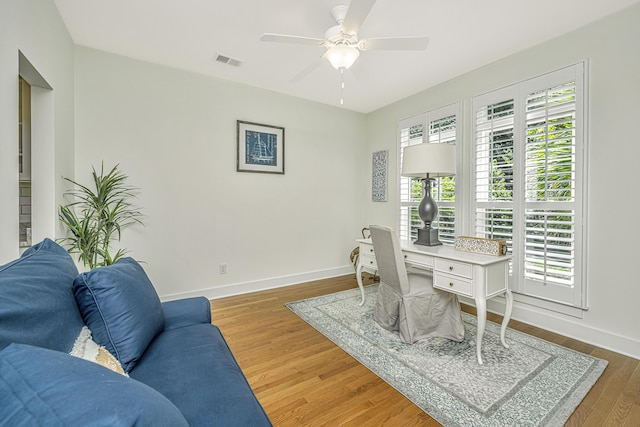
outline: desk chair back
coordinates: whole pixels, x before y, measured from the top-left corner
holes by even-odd
[[[380,281],[391,287],[398,293],[402,295],[409,293],[410,288],[407,271],[404,263],[404,259],[398,236],[393,231],[390,227],[374,225],[371,225],[370,230],[380,277]]]

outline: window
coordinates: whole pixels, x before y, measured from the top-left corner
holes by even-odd
[[[26,248],[32,245],[31,229],[32,219],[31,210],[32,204],[31,191],[32,193],[31,171],[31,86],[21,77],[19,77],[18,84],[19,103],[18,108],[18,125],[19,129],[18,138],[18,156],[19,176],[19,200],[18,204],[19,212],[19,244],[20,248]]]
[[[585,192],[584,168],[586,164],[584,133],[586,118],[584,114],[585,94],[584,63],[576,65],[503,89],[473,98],[472,162],[473,166],[473,213],[472,228],[477,236],[507,240],[513,254],[512,267],[512,290],[517,293],[582,308],[586,308],[586,296],[582,265],[584,236],[582,196]]]
[[[398,171],[402,171],[402,160],[403,150],[406,146],[422,143],[439,143],[456,144],[459,133],[460,104],[449,106],[410,118],[399,122],[399,156],[400,162]],[[455,177],[436,178],[431,194],[438,204],[439,214],[433,225],[439,229],[439,239],[445,244],[453,244],[456,233],[456,186]],[[408,178],[400,176],[400,217],[399,232],[401,239],[412,240],[417,239],[417,229],[424,227],[418,213],[418,206],[423,196],[423,185],[421,180],[416,178]]]

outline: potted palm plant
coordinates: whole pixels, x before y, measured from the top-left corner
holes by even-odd
[[[126,249],[118,249],[115,254],[111,254],[111,244],[113,240],[120,240],[122,229],[126,227],[137,223],[142,225],[140,210],[133,205],[132,201],[138,188],[126,184],[127,175],[118,170],[119,165],[114,166],[106,175],[102,163],[99,175],[92,165],[92,186],[85,186],[69,178],[62,177],[67,181],[74,185],[73,189],[66,192],[65,196],[73,197],[74,201],[68,204],[60,206],[59,219],[67,227],[67,236],[60,241],[70,254],[77,253],[80,260],[84,266],[91,269],[101,266],[111,265],[127,253]]]

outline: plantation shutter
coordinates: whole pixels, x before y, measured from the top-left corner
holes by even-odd
[[[474,156],[475,162],[474,175],[475,197],[475,211],[473,228],[477,237],[506,240],[510,252],[513,246],[514,177],[514,149],[515,101],[510,90],[504,90],[474,100]]]
[[[583,221],[584,168],[586,164],[584,152],[584,64],[580,63],[473,99],[473,145],[472,154],[473,174],[472,227],[476,236],[506,240],[513,255],[511,266],[513,292],[520,294],[581,308],[586,308],[586,295],[582,270],[584,232]]]
[[[399,176],[400,216],[399,231],[400,239],[409,240],[414,240],[417,236],[417,229],[422,227],[422,223],[418,215],[417,208],[422,196],[422,188],[418,180],[413,179],[401,176],[403,156],[403,149],[410,145],[418,144],[423,142],[423,133],[425,126],[425,115],[421,115],[399,122]]]
[[[439,239],[443,244],[453,244],[456,232],[455,227],[455,185],[456,179],[455,175],[450,177],[436,178],[432,191],[432,195],[438,206],[438,215],[435,226],[438,227]],[[457,114],[452,114],[439,118],[435,118],[429,121],[428,143],[456,144],[457,131]]]
[[[581,289],[582,230],[583,158],[584,147],[582,127],[584,123],[583,108],[583,63],[525,82],[523,86],[525,135],[523,152],[524,230],[522,267],[523,271],[525,292],[530,295],[581,307],[586,306],[586,298]]]

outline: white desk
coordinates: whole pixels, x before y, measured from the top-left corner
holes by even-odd
[[[509,347],[505,340],[505,332],[510,319],[513,305],[513,296],[508,287],[508,262],[511,256],[493,256],[457,251],[452,247],[443,245],[430,247],[417,245],[407,241],[400,241],[406,264],[414,267],[433,271],[433,287],[474,299],[476,304],[477,314],[477,340],[476,347],[478,364],[482,364],[481,351],[481,345],[486,323],[486,300],[504,294],[506,301],[506,307],[501,328],[501,341],[504,347]],[[365,298],[361,274],[364,269],[373,273],[377,272],[377,265],[372,243],[370,239],[359,239],[359,258],[356,272],[357,282],[362,294],[361,306]]]

